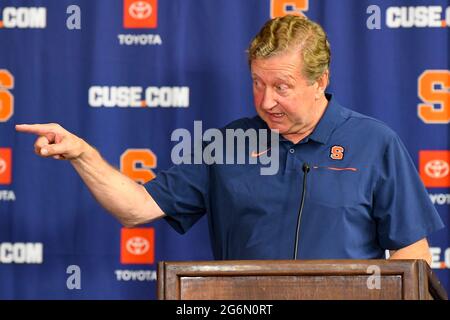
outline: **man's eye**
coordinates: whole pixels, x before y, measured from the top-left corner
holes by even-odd
[[[253,80],[253,85],[256,87],[260,87],[261,85],[261,84],[258,80],[254,79],[256,80]]]
[[[282,85],[277,85],[276,88],[278,91],[284,91],[288,89],[288,86],[284,84],[280,84]]]

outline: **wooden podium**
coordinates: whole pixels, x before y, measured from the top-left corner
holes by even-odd
[[[259,260],[239,261],[208,261],[186,262],[158,262],[158,299],[163,300],[294,300],[312,299],[327,300],[361,299],[368,300],[377,299],[388,300],[392,299],[407,300],[447,299],[447,295],[444,289],[425,261],[419,260]]]

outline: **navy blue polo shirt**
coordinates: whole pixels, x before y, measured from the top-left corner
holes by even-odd
[[[146,188],[166,215],[165,219],[180,233],[185,233],[202,215],[207,214],[213,253],[216,259],[291,259],[293,254],[298,212],[302,192],[303,164],[308,163],[311,169],[307,177],[307,190],[301,222],[298,255],[299,259],[367,259],[384,258],[386,249],[395,250],[410,245],[444,226],[431,202],[405,147],[397,135],[382,122],[340,106],[331,95],[326,95],[329,102],[324,114],[313,132],[299,143],[295,144],[281,137],[279,143],[279,171],[274,175],[261,175],[260,164],[196,165],[178,165],[159,173],[155,179],[146,184]],[[234,129],[267,129],[265,122],[259,117],[239,119],[226,127]]]

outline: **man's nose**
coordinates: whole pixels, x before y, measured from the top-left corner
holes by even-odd
[[[273,108],[277,105],[277,101],[275,99],[274,92],[270,88],[266,87],[264,92],[262,100],[260,105],[262,109],[267,110],[269,110]]]

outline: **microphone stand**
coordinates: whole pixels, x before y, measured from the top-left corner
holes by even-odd
[[[293,257],[294,260],[297,260],[298,250],[299,233],[300,229],[301,218],[303,210],[305,197],[306,193],[306,188],[307,174],[310,170],[310,166],[306,163],[304,163],[302,169],[304,173],[303,180],[303,187],[301,200],[299,209],[298,214],[297,226],[295,238],[294,252]]]

